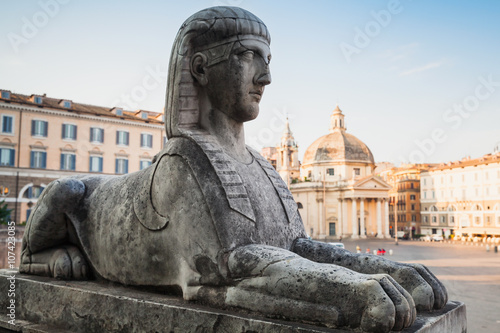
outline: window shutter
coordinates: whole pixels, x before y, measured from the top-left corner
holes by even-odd
[[[71,155],[71,170],[73,170],[73,172],[76,168],[76,155]]]
[[[117,131],[116,134],[116,144],[119,144],[119,131]]]
[[[90,156],[89,159],[89,172],[95,171],[93,170],[92,169],[92,156]]]
[[[44,122],[44,131],[43,136],[47,137],[48,135],[48,122],[44,121],[43,124]]]
[[[129,145],[129,134],[130,133],[126,132],[126,145]]]
[[[48,153],[44,152],[42,154],[42,168],[45,169],[46,167],[46,160],[47,154]]]
[[[76,140],[77,138],[77,127],[75,124],[74,129],[74,138],[72,139]]]
[[[15,149],[11,149],[10,152],[10,166],[14,166],[15,162]]]
[[[94,136],[94,129],[92,128],[90,128],[90,142],[91,142],[95,141]]]
[[[31,185],[28,189],[27,194],[27,195],[30,200],[33,196],[33,188]]]
[[[115,173],[118,173],[119,169],[119,160],[117,159],[115,159]]]
[[[60,169],[63,170],[64,170],[64,160],[65,154],[61,154],[60,157]]]
[[[145,146],[144,139],[144,134],[141,134],[140,137],[141,138],[140,143],[141,147],[144,147]]]
[[[124,173],[127,174],[128,172],[128,159],[124,160],[124,170],[125,168]]]
[[[31,123],[32,124],[31,129],[31,135],[34,136],[35,134],[36,121],[34,120],[32,120]]]
[[[153,136],[151,135],[149,135],[149,147],[152,148],[153,146]]]
[[[101,134],[101,143],[105,142],[104,141],[104,129],[99,129],[99,130]]]
[[[103,157],[98,157],[99,161],[99,172],[103,172]]]
[[[31,151],[30,156],[30,167],[33,168],[34,168],[34,157],[35,159],[34,153],[35,152]]]
[[[64,139],[65,137],[66,130],[66,126],[64,123],[62,126],[62,133],[61,138]]]

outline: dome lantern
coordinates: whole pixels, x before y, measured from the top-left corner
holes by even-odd
[[[331,121],[329,130],[331,134],[332,133],[337,130],[344,131],[346,130],[344,116],[342,112],[337,104],[331,116],[330,117],[330,121]]]

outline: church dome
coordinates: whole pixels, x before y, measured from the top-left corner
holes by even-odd
[[[366,144],[353,135],[346,133],[344,115],[337,105],[331,117],[330,133],[319,138],[308,147],[304,155],[303,162],[303,166],[319,163],[338,162],[349,162],[374,164],[374,158],[372,153]]]

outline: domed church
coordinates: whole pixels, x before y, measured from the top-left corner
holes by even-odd
[[[300,181],[290,184],[290,189],[297,203],[308,234],[315,239],[331,240],[348,237],[356,238],[375,237],[390,237],[389,228],[388,192],[391,186],[373,174],[375,167],[374,157],[368,146],[352,134],[347,133],[345,117],[337,104],[330,117],[329,133],[317,139],[306,150],[300,170]]]

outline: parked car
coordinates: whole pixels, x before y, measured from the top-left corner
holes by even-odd
[[[438,234],[434,234],[433,236],[432,234],[432,241],[442,241],[444,240],[443,236]]]
[[[426,235],[422,237],[421,236],[421,240],[428,242],[432,241],[432,239],[431,235]]]

